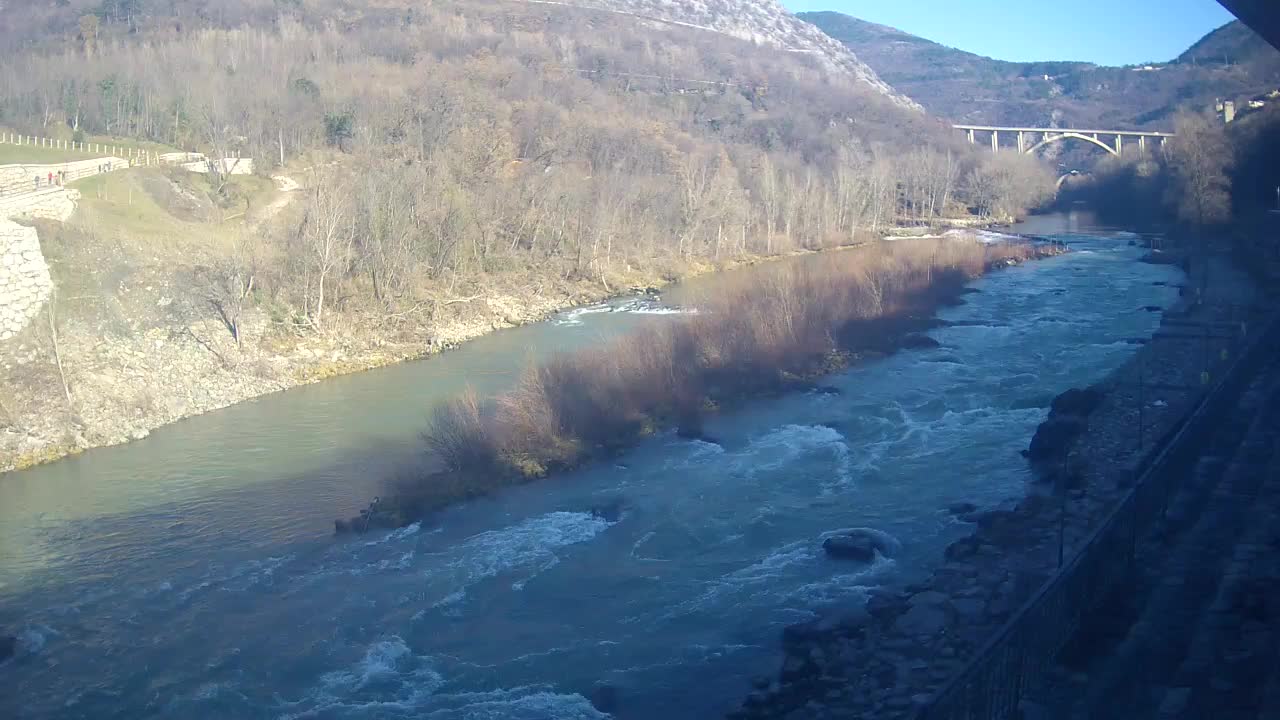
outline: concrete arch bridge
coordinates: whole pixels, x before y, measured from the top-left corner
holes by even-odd
[[[980,136],[988,136],[993,153],[1001,151],[1007,142],[1009,150],[1015,147],[1019,153],[1032,154],[1048,145],[1069,140],[1082,141],[1096,146],[1115,156],[1121,156],[1124,152],[1127,140],[1131,148],[1135,144],[1140,151],[1145,151],[1148,144],[1157,143],[1162,146],[1175,134],[1165,132],[1115,131],[1051,128],[1004,127],[964,125],[955,125],[954,128],[965,132],[970,143],[976,144]],[[1011,140],[1002,140],[1002,136]]]

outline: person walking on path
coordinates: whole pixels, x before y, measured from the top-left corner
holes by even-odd
[[[39,189],[40,176],[35,174],[34,179],[34,189],[37,190]]]
[[[52,171],[49,171],[47,179],[47,186],[52,187],[54,183],[54,175]]]

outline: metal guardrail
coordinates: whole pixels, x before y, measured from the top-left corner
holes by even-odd
[[[975,657],[916,714],[916,720],[1003,720],[1018,717],[1018,706],[1025,690],[1045,676],[1088,612],[1095,609],[1110,590],[1131,573],[1136,559],[1137,542],[1165,512],[1178,469],[1191,466],[1198,449],[1190,440],[1211,427],[1217,413],[1223,411],[1250,378],[1248,370],[1266,357],[1260,350],[1280,329],[1280,317],[1273,317],[1265,328],[1244,345],[1220,380],[1203,396],[1194,411],[1138,464],[1135,484],[1070,561],[1060,568],[1019,611],[979,650]]]

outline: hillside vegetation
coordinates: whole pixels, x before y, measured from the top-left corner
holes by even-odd
[[[958,123],[1100,129],[1169,129],[1179,108],[1210,109],[1218,99],[1233,99],[1246,108],[1248,99],[1280,88],[1280,53],[1238,20],[1214,31],[1176,59],[1128,67],[1109,67],[1077,62],[1005,62],[950,48],[901,31],[832,12],[803,13],[799,16],[850,47],[885,80],[915,99],[931,112]]]
[[[124,136],[225,156],[252,156],[260,173],[286,176],[302,189],[276,193],[268,181],[213,176],[196,187],[176,174],[149,170],[92,199],[68,226],[42,228],[59,263],[54,274],[88,288],[59,295],[58,317],[70,402],[39,381],[55,361],[47,327],[33,327],[6,372],[8,433],[0,436],[26,458],[54,445],[79,447],[123,439],[170,420],[309,379],[429,352],[497,327],[532,320],[560,307],[760,257],[857,243],[900,221],[927,223],[949,216],[1008,218],[1042,202],[1052,192],[1052,175],[1032,159],[974,153],[947,129],[841,64],[775,45],[748,42],[725,33],[594,9],[514,2],[433,3],[245,0],[223,3],[112,1],[15,10],[52,30],[0,58],[0,123],[30,134],[98,134]],[[109,378],[102,340],[146,359],[145,370]],[[147,243],[183,250],[153,254]]]

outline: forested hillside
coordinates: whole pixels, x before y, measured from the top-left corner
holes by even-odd
[[[1243,108],[1251,97],[1280,88],[1280,53],[1237,20],[1213,32],[1176,59],[1129,67],[1107,67],[1077,62],[1014,63],[988,58],[947,47],[897,30],[833,12],[803,13],[799,16],[850,47],[888,82],[917,100],[930,112],[957,122],[1022,126],[1050,126],[1113,129],[1167,129],[1179,108],[1211,109],[1217,99],[1233,99]]]
[[[777,233],[808,245],[893,219],[897,180],[885,176],[890,158],[929,147],[943,153],[951,141],[944,129],[852,74],[812,56],[781,51],[682,26],[651,26],[630,16],[553,6],[482,2],[400,7],[245,2],[173,17],[111,9],[87,16],[37,50],[9,57],[0,70],[5,90],[0,122],[44,135],[56,128],[158,140],[180,147],[250,155],[266,168],[313,151],[339,151],[345,162],[375,164],[357,173],[367,181],[407,187],[455,205],[434,211],[457,221],[454,235],[468,235],[431,263],[441,273],[450,262],[480,264],[500,247],[544,246],[546,232],[559,252],[568,241],[577,265],[599,260],[578,252],[580,222],[548,230],[529,211],[573,218],[616,216],[629,229],[630,245],[644,245],[644,238],[672,235],[681,252],[724,253],[729,246],[772,251]],[[102,7],[148,8],[148,3],[111,1]],[[537,229],[528,239],[508,237],[530,224]],[[607,239],[611,232],[599,227],[586,234]],[[955,177],[963,160],[952,157]]]
[[[652,19],[657,6],[631,11],[491,0],[421,3],[341,0],[115,0],[71,2],[6,12],[0,68],[0,125],[23,133],[66,138],[87,134],[143,140],[220,156],[252,156],[259,174],[283,176],[303,189],[276,197],[248,181],[226,177],[195,185],[175,171],[139,170],[93,187],[69,225],[41,229],[56,285],[77,288],[59,297],[64,366],[70,376],[65,422],[48,409],[62,405],[48,333],[29,330],[27,340],[45,349],[6,369],[7,415],[31,437],[58,435],[74,420],[77,445],[121,434],[95,427],[95,418],[147,426],[328,372],[417,354],[564,306],[749,258],[854,243],[898,222],[929,222],[945,215],[1008,217],[1040,202],[1052,189],[1050,173],[1030,159],[971,152],[941,121],[928,117],[857,69],[853,56],[792,51],[813,40],[786,28],[803,26],[770,2],[747,14],[671,5],[665,22]],[[96,354],[107,341],[132,348],[159,334],[206,362],[216,381],[189,369],[161,382],[158,368],[108,392],[77,355],[75,339]],[[174,406],[165,397],[197,384],[201,400]],[[711,30],[690,25],[730,19],[734,27]]]

